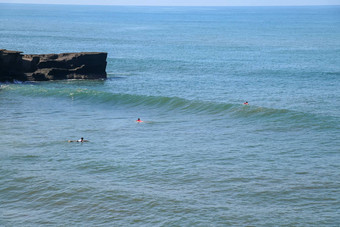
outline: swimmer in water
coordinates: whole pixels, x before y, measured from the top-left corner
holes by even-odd
[[[68,142],[82,142],[80,143],[86,142],[90,142],[88,140],[84,140],[84,139],[82,136],[81,139],[77,140],[68,140]]]
[[[139,118],[135,121],[139,123],[143,122],[144,121],[140,120],[140,118]]]
[[[249,105],[249,103],[247,101],[243,104],[245,105]]]

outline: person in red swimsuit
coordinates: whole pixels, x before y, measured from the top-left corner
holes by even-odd
[[[140,120],[140,119],[139,117],[136,121],[136,122],[140,122],[139,123],[144,121]]]

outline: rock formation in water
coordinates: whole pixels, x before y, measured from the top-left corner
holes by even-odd
[[[41,54],[25,55],[18,51],[11,51],[3,49],[0,49],[0,81],[4,82],[6,81],[11,82],[15,80],[24,81],[43,81],[52,80],[75,79],[99,79],[106,78],[106,68],[107,62],[106,63],[107,53],[101,52],[88,52],[72,53],[50,54]]]

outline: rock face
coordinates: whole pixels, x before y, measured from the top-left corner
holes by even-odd
[[[0,81],[7,81],[11,82],[15,80],[24,81],[43,81],[52,80],[75,79],[99,79],[106,78],[106,68],[107,62],[106,63],[107,53],[101,52],[91,52],[69,53],[53,54],[31,55],[23,55],[22,52],[5,50],[6,49],[0,49]]]

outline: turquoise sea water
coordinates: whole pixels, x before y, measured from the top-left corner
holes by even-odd
[[[108,80],[90,81],[56,81],[33,83],[0,84],[0,226],[273,226],[339,226],[340,194],[340,92],[340,7],[139,7],[30,5],[0,4],[0,49],[20,50],[26,53],[53,53],[87,51],[108,51]],[[81,137],[91,141],[83,144],[65,142]],[[139,117],[146,122],[139,124],[134,121]],[[250,106],[242,105],[247,100]]]

